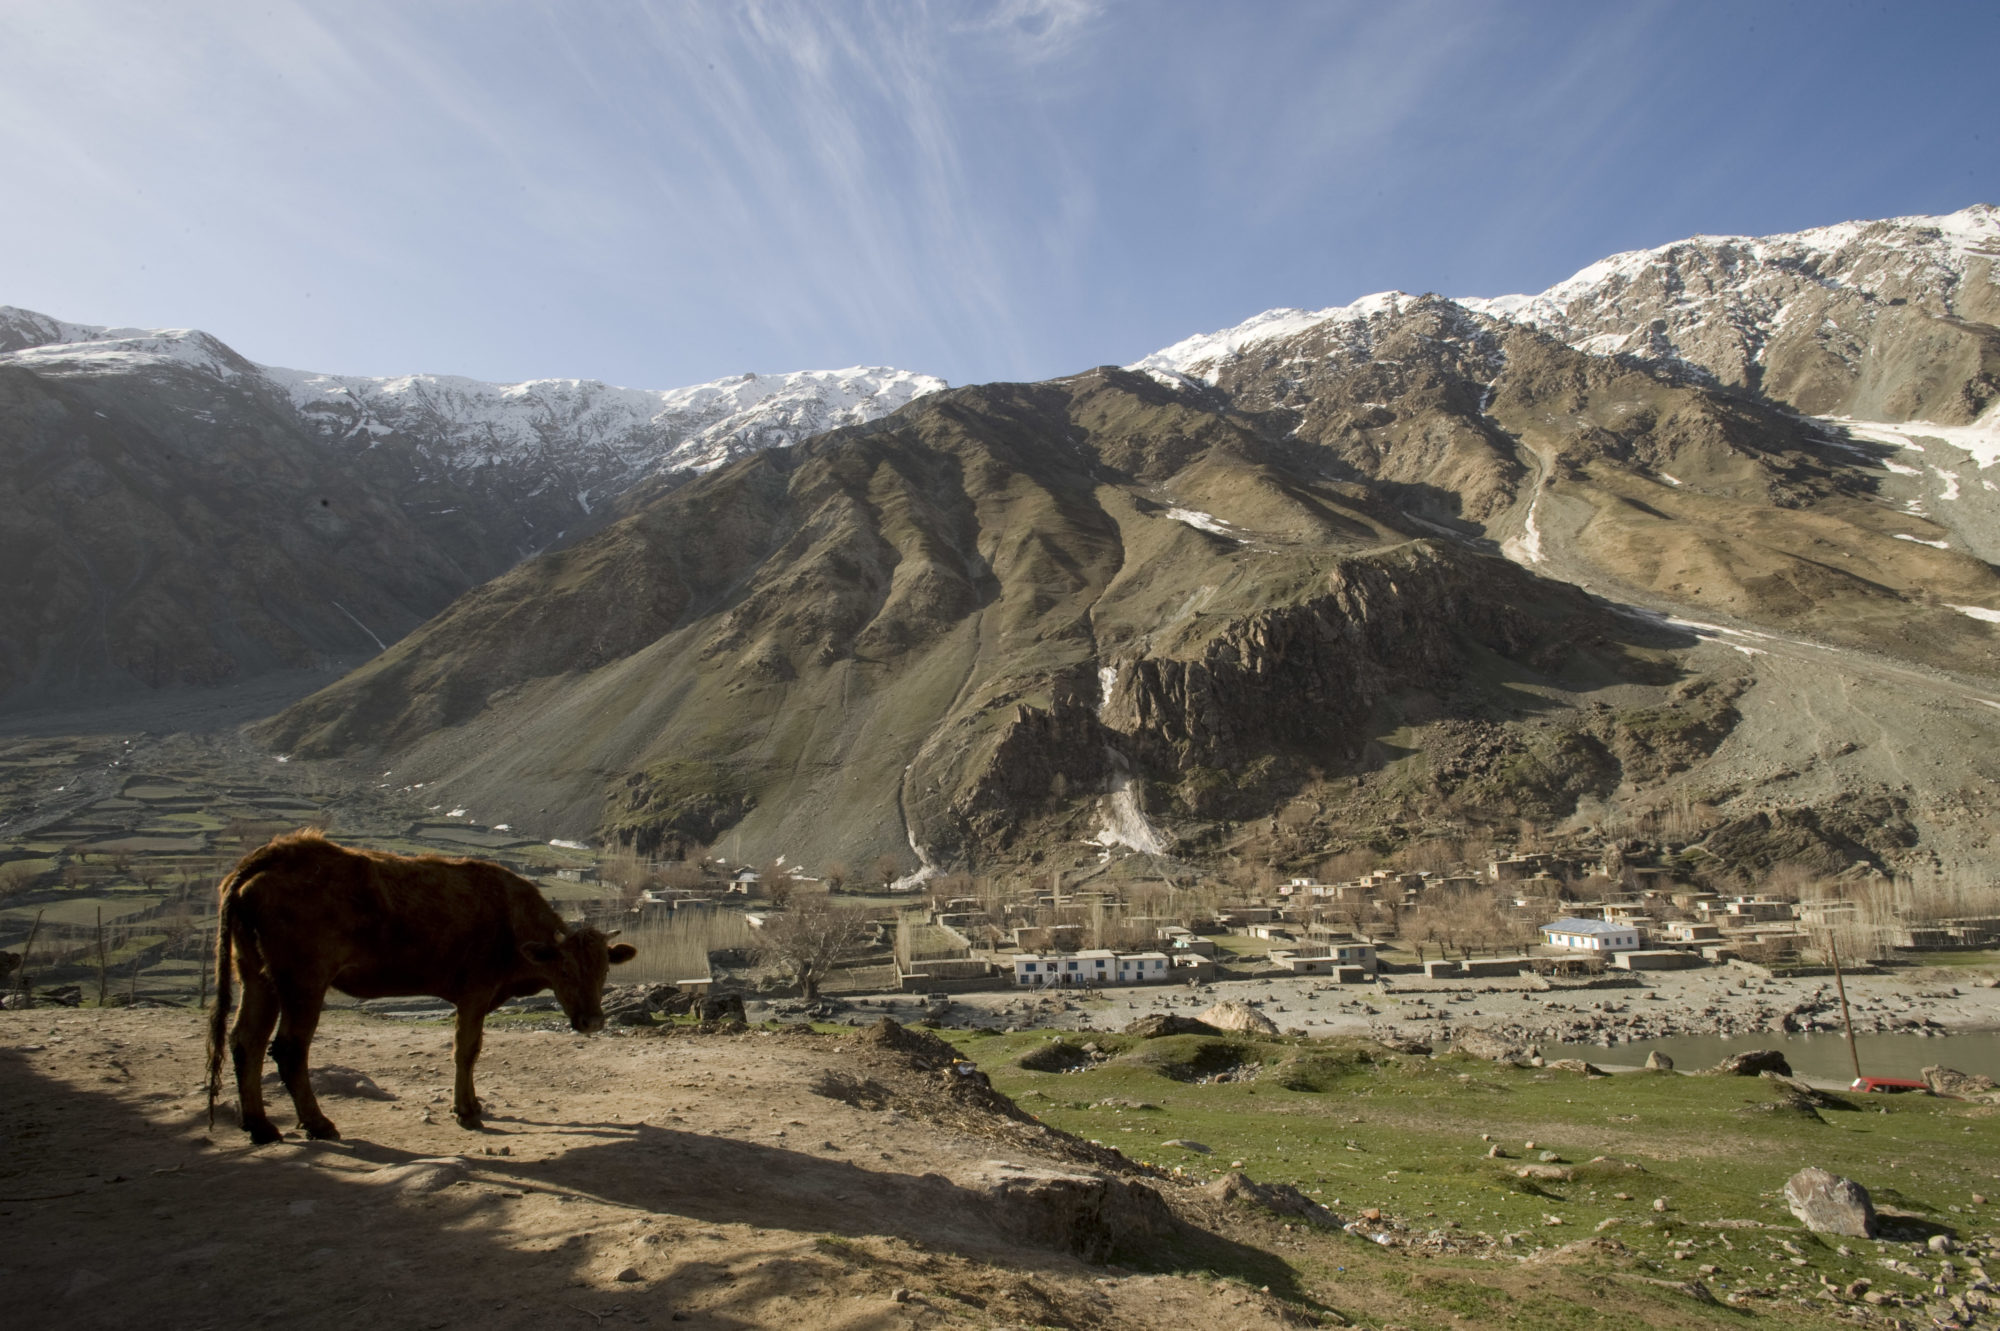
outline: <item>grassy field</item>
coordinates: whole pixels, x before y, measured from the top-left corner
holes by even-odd
[[[1024,1032],[1016,1034],[949,1033],[959,1048],[1023,1106],[1050,1124],[1118,1148],[1129,1157],[1205,1179],[1238,1167],[1259,1181],[1292,1183],[1348,1220],[1373,1207],[1437,1253],[1341,1242],[1332,1261],[1301,1248],[1301,1282],[1375,1281],[1378,1312],[1418,1324],[1537,1322],[1553,1326],[1605,1325],[1603,1305],[1576,1304],[1573,1280],[1536,1280],[1550,1249],[1596,1237],[1623,1245],[1563,1256],[1606,1275],[1623,1311],[1643,1305],[1649,1324],[1740,1325],[1744,1313],[1676,1289],[1697,1279],[1715,1296],[1789,1320],[1814,1319],[1800,1304],[1833,1313],[1820,1290],[1867,1278],[1878,1292],[1925,1296],[1938,1259],[1903,1242],[1825,1239],[1803,1231],[1779,1196],[1791,1173],[1813,1164],[1860,1181],[1918,1244],[1928,1232],[1991,1235],[1994,1211],[1973,1195],[2000,1196],[2000,1116],[1993,1107],[1927,1097],[1837,1097],[1844,1107],[1804,1108],[1784,1082],[1653,1073],[1600,1077],[1468,1060],[1392,1054],[1370,1043],[1184,1036],[1145,1041],[1111,1034]],[[1526,1180],[1515,1172],[1547,1153],[1566,1177]],[[1884,1267],[1885,1256],[1923,1266],[1923,1279]]]

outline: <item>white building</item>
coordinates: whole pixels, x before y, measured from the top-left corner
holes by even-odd
[[[1640,931],[1629,924],[1573,917],[1567,917],[1540,927],[1548,946],[1580,951],[1603,952],[1634,950],[1641,948]]]
[[[1170,978],[1171,964],[1164,952],[1117,953],[1107,949],[1092,949],[1072,953],[1018,953],[1011,958],[1015,984],[1019,987],[1082,986],[1126,985],[1165,982]]]

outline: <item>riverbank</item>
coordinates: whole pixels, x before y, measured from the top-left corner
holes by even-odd
[[[1602,978],[1593,982],[1545,982],[1533,978],[1454,981],[1395,975],[1374,986],[1339,986],[1311,977],[1219,981],[1196,987],[1134,987],[1096,992],[1008,992],[955,995],[944,1018],[948,1023],[981,1028],[1115,1029],[1153,1012],[1192,1016],[1220,1001],[1235,999],[1254,1005],[1281,1029],[1313,1036],[1367,1035],[1398,1042],[1417,1041],[1440,1047],[1470,1036],[1519,1045],[1585,1045],[1600,1048],[1678,1037],[1838,1033],[1842,1028],[1838,997],[1831,977],[1773,978],[1754,967],[1728,966]],[[1930,970],[1849,977],[1845,984],[1856,1033],[1934,1038],[1953,1033],[2000,1031],[2000,989],[1985,987],[1987,972]]]

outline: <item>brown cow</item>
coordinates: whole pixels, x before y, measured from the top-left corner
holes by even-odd
[[[280,1139],[263,1106],[261,1076],[267,1044],[308,1135],[336,1140],[340,1133],[318,1106],[308,1075],[308,1053],[328,987],[359,998],[430,995],[456,1005],[454,1113],[462,1127],[478,1128],[481,1112],[472,1081],[486,1015],[508,999],[552,989],[575,1030],[588,1035],[603,1027],[602,992],[609,965],[630,961],[637,950],[589,927],[569,929],[533,884],[494,862],[427,855],[415,857],[344,848],[309,830],[281,836],[244,857],[220,888],[215,1006],[210,1017],[208,1068],[209,1121],[214,1119],[225,1033],[233,1061],[243,1128],[260,1144]],[[230,1032],[232,968],[243,983],[242,1011]]]

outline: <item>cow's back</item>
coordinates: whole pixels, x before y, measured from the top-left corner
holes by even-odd
[[[502,867],[488,862],[427,856],[409,857],[344,848],[316,837],[283,838],[255,853],[240,869],[238,912],[254,936],[261,960],[276,978],[293,971],[361,997],[430,993],[449,998],[501,983],[519,967],[523,941],[552,941],[560,932],[560,920],[533,886]]]

